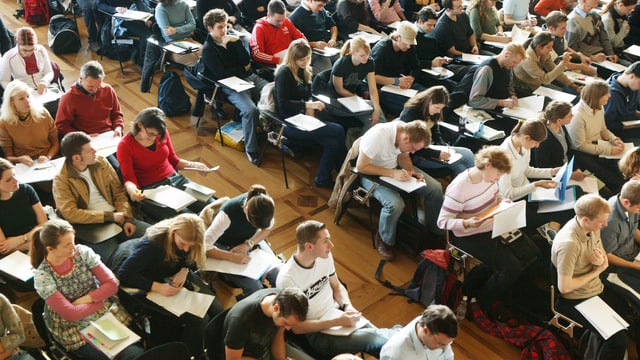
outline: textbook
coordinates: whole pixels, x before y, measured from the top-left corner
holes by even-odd
[[[0,259],[0,271],[9,275],[14,278],[18,279],[24,282],[26,282],[32,278],[33,278],[35,270],[31,265],[29,256],[21,251],[16,250],[10,254]]]
[[[614,334],[621,330],[627,329],[629,325],[624,319],[598,296],[594,296],[575,306],[575,307],[593,326],[605,340],[609,339]]]
[[[111,312],[108,312],[97,320],[90,322],[91,324],[80,332],[87,342],[106,355],[109,359],[113,359],[127,347],[137,342],[142,338],[118,320]]]
[[[251,259],[247,264],[238,264],[231,261],[207,258],[203,271],[213,271],[223,273],[239,275],[254,279],[259,279],[269,270],[274,267],[282,264],[281,260],[274,255],[258,248],[248,253]]]
[[[410,98],[416,95],[418,92],[417,90],[409,88],[407,89],[403,89],[398,86],[392,85],[385,85],[379,90],[394,94],[404,96]]]
[[[178,212],[182,210],[197,201],[197,199],[184,191],[168,185],[162,185],[155,188],[142,190],[146,200],[151,200],[159,204],[173,209]]]
[[[242,79],[235,76],[232,76],[227,78],[219,80],[218,82],[227,87],[237,92],[242,92],[250,89],[256,87],[252,82],[246,81]]]
[[[162,307],[168,311],[179,317],[186,312],[190,313],[201,318],[205,316],[207,311],[214,300],[216,296],[191,291],[185,288],[181,288],[178,293],[172,296],[166,296],[152,291],[147,294],[146,298]]]

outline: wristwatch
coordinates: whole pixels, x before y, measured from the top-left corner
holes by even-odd
[[[244,242],[248,245],[249,245],[250,248],[253,248],[254,244],[255,243],[251,240],[247,240]]]

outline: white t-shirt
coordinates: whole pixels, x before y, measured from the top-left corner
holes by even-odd
[[[361,138],[359,152],[364,154],[371,159],[371,164],[388,169],[395,169],[398,165],[397,157],[402,153],[399,148],[395,146],[397,128],[400,123],[398,120],[385,123],[379,123],[372,127]]]
[[[108,203],[99,191],[92,179],[88,168],[84,170],[86,171],[78,172],[82,178],[86,180],[89,188],[89,197],[88,210],[111,212],[116,211],[115,207]]]

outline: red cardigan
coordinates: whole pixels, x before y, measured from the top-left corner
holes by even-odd
[[[103,133],[119,127],[123,129],[124,121],[116,91],[109,85],[103,82],[94,96],[88,95],[81,90],[77,88],[78,83],[76,82],[67,93],[63,94],[60,99],[56,117],[56,126],[60,134],[64,134],[75,131],[83,131],[88,134],[94,134]]]
[[[180,159],[175,152],[170,139],[169,131],[167,129],[164,140],[160,140],[160,136],[156,138],[155,151],[146,148],[137,141],[131,133],[127,133],[118,144],[117,152],[117,156],[124,182],[132,181],[139,189],[163,180],[175,173]]]

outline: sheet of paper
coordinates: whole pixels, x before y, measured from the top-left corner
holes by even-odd
[[[622,52],[638,57],[640,57],[640,46],[636,45],[632,45],[628,47]]]
[[[383,91],[403,96],[410,98],[416,95],[418,91],[410,88],[408,89],[403,89],[397,86],[393,85],[386,85],[381,88],[381,91]]]
[[[337,326],[321,331],[322,333],[335,336],[348,336],[358,329],[365,326],[370,322],[362,315],[359,320],[355,325],[351,327]],[[333,307],[323,315],[319,320],[329,320],[334,319],[341,316],[343,312],[336,308]]]
[[[81,335],[94,347],[105,354],[108,358],[113,359],[127,347],[139,341],[140,337],[134,332],[119,321],[115,317],[111,312],[108,312],[97,321],[108,321],[112,326],[117,327],[118,331],[125,333],[126,337],[121,340],[111,340],[97,328],[92,324],[80,331]]]
[[[122,138],[118,136],[114,136],[114,131],[113,130],[103,133],[91,138],[91,143],[92,147],[96,150],[98,155],[105,157],[115,153],[117,150],[117,146],[121,139]]]
[[[416,190],[426,186],[426,182],[422,181],[418,181],[416,178],[412,177],[407,181],[401,181],[388,177],[384,176],[380,176],[380,179],[408,193],[410,193]]]
[[[170,43],[164,46],[163,48],[168,51],[173,53],[182,54],[197,51],[199,48],[199,46],[189,42],[183,41],[179,41],[171,43]]]
[[[509,208],[513,207],[516,203],[509,201],[502,201],[479,215],[478,214],[478,218],[483,219],[487,219],[493,217],[497,214],[502,212]]]
[[[287,54],[288,49],[284,49],[272,55],[281,59],[285,59]]]
[[[246,264],[238,264],[231,261],[222,260],[207,258],[204,268],[205,271],[213,271],[221,273],[240,275],[254,279],[259,279],[271,268],[281,265],[282,263],[279,258],[261,249],[255,249],[249,253],[251,260]]]
[[[42,104],[58,100],[61,97],[62,93],[60,92],[56,92],[49,89],[47,89],[41,96],[35,89],[31,89],[29,95],[30,99],[38,102]]]
[[[153,14],[147,12],[128,9],[123,13],[121,13],[117,12],[113,14],[113,17],[122,19],[127,20],[136,20],[145,21],[154,15],[151,15]]]
[[[496,238],[500,235],[526,226],[526,201],[521,200],[514,203],[514,205],[499,213],[495,214],[493,223],[492,234],[492,238]]]
[[[298,114],[288,118],[284,121],[293,125],[297,128],[304,131],[312,131],[317,129],[326,125],[325,123],[319,120],[314,117],[303,114]]]
[[[565,197],[563,201],[550,201],[540,202],[538,205],[538,213],[548,213],[562,211],[566,210],[573,209],[576,201],[576,195],[575,188],[568,188],[565,192]]]
[[[486,60],[487,59],[491,57],[489,56],[481,55],[477,55],[473,54],[463,53],[461,57],[462,61],[470,63],[479,64]]]
[[[588,176],[583,179],[583,180],[579,181],[573,180],[569,180],[568,185],[570,186],[575,185],[580,186],[585,193],[599,194],[598,189],[599,191],[597,180],[594,176]]]
[[[507,43],[500,42],[494,41],[484,41],[484,44],[489,45],[494,47],[499,48],[501,49],[505,47]]]
[[[636,120],[632,120],[622,121],[623,127],[624,129],[628,129],[640,127],[640,119]]]
[[[370,104],[360,97],[356,95],[349,97],[338,98],[337,101],[339,102],[349,110],[353,113],[356,113],[368,111],[373,111],[373,107]]]
[[[529,37],[531,36],[531,32],[526,30],[521,29],[517,26],[513,26],[511,31],[511,35],[512,41],[513,42],[521,44],[524,44]]]
[[[597,63],[596,64],[612,71],[617,72],[623,72],[628,68],[618,63],[614,63],[608,60],[605,60],[605,61]]]
[[[339,55],[341,49],[329,47],[326,47],[322,49],[313,48],[313,52],[316,54],[326,57],[331,57]]]
[[[61,156],[61,158],[54,159],[44,163],[37,163],[30,167],[23,164],[16,164],[14,169],[16,177],[20,183],[32,183],[52,181],[61,169],[64,164],[65,158]]]
[[[571,159],[570,162],[563,165],[556,174],[556,175],[552,180],[556,181],[557,184],[556,188],[549,189],[545,188],[537,187],[535,189],[529,196],[530,201],[560,201],[560,192],[562,188],[562,180],[567,169],[570,163],[570,167],[569,171],[572,172],[573,170],[573,163]]]
[[[372,44],[382,39],[382,36],[377,34],[370,33],[363,31],[359,31],[348,35],[351,38],[362,37],[367,43]]]
[[[624,149],[621,154],[615,155],[599,155],[600,158],[611,159],[621,159],[623,155],[630,151],[634,148],[634,144],[629,142],[625,142],[624,145]],[[598,140],[598,145],[604,144],[608,143],[608,141],[602,140]]]
[[[14,252],[0,259],[0,271],[10,275],[15,278],[21,280],[25,282],[33,278],[35,270],[31,265],[29,256],[25,254],[20,251],[14,251]]]
[[[225,86],[234,90],[237,92],[242,92],[250,89],[256,87],[252,82],[246,81],[242,79],[235,76],[232,76],[218,81]]]
[[[566,70],[568,71],[564,71],[564,74],[571,80],[579,84],[584,85],[589,82],[591,82],[599,79],[599,78],[588,76],[578,72],[572,71]]]
[[[547,97],[551,99],[556,100],[562,101],[570,103],[576,98],[576,95],[571,94],[549,88],[547,87],[541,86],[533,92],[533,94]]]
[[[443,67],[433,67],[435,68],[427,69],[422,69],[422,71],[434,77],[439,78],[447,78],[453,76],[454,74],[453,72]]]
[[[173,209],[179,211],[196,202],[196,198],[189,194],[177,188],[167,185],[162,185],[152,189],[145,189],[143,192],[146,198]]]
[[[522,119],[534,119],[538,117],[539,112],[541,112],[544,106],[544,96],[533,95],[531,96],[525,97],[518,99],[518,105],[512,108],[503,108],[503,114],[514,117]]]
[[[455,149],[450,147],[451,146],[437,145],[429,145],[429,148],[439,151],[443,152],[447,152],[451,155],[450,156],[449,160],[447,162],[448,164],[452,164],[456,162],[462,158],[462,154],[456,152]]]
[[[575,306],[575,307],[596,329],[605,340],[609,338],[619,331],[628,328],[629,324],[597,295],[586,300]]]
[[[147,299],[161,306],[178,317],[184,313],[188,312],[198,317],[203,318],[211,304],[216,297],[212,295],[199,293],[191,291],[185,288],[181,288],[175,296],[165,296],[155,292],[149,292],[147,295]]]

